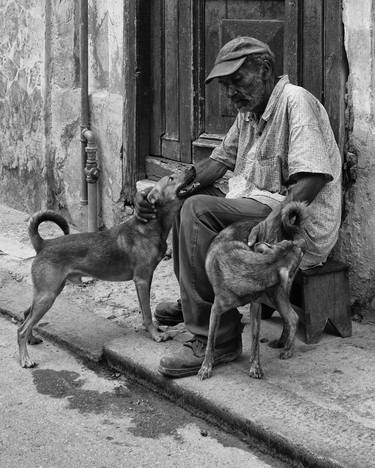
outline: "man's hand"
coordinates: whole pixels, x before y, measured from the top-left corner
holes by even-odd
[[[150,203],[147,199],[147,194],[152,190],[152,186],[146,189],[136,193],[134,200],[134,213],[137,219],[145,223],[151,220],[156,218],[157,211],[154,205]]]
[[[275,209],[269,214],[267,218],[257,224],[251,231],[248,237],[248,246],[252,247],[258,242],[262,242],[273,243],[278,241],[280,233],[281,213],[281,207]]]
[[[197,193],[201,187],[201,183],[199,182],[193,182],[193,183],[186,187],[180,190],[179,189],[178,197],[181,199],[185,199]]]

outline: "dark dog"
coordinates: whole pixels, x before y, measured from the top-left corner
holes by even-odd
[[[134,280],[142,312],[144,326],[155,341],[164,341],[170,337],[165,333],[161,333],[153,324],[150,306],[150,288],[154,270],[165,254],[167,247],[167,237],[175,216],[181,205],[179,194],[195,177],[195,168],[191,168],[182,173],[164,177],[157,182],[148,195],[148,201],[157,207],[157,219],[144,223],[133,216],[123,223],[103,232],[73,234],[69,235],[69,228],[65,219],[52,211],[38,212],[32,218],[29,225],[30,239],[37,253],[32,265],[32,278],[34,289],[32,305],[26,312],[24,321],[18,330],[18,339],[21,367],[31,367],[35,365],[28,355],[27,342],[34,343],[39,341],[32,334],[32,329],[50,308],[62,290],[67,279],[73,279],[83,275],[109,281],[125,281]],[[45,221],[54,221],[63,231],[66,236],[45,240],[38,234],[38,225]]]
[[[304,222],[307,209],[305,203],[291,202],[284,207],[281,213],[280,234],[295,240],[283,240],[274,244],[258,243],[252,251],[247,244],[249,230],[248,221],[235,223],[223,230],[214,240],[210,246],[206,260],[206,271],[213,288],[215,296],[210,315],[209,332],[205,358],[198,375],[201,380],[210,377],[214,361],[215,336],[220,320],[220,316],[225,312],[236,307],[245,305],[254,301],[264,302],[278,310],[283,319],[284,326],[281,338],[270,345],[284,348],[280,355],[280,359],[286,359],[292,356],[294,348],[294,342],[298,318],[289,301],[290,288],[294,277],[303,255],[305,241],[302,236]],[[263,374],[259,359],[260,308],[256,306],[257,312],[251,314],[252,341],[250,355],[250,376],[256,378],[262,378]]]

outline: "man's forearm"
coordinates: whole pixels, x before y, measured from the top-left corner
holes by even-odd
[[[289,188],[288,193],[283,203],[284,204],[291,201],[297,201],[306,202],[308,205],[312,202],[327,182],[326,176],[319,174],[313,174],[309,175],[304,175],[297,179],[295,183]]]
[[[228,168],[222,163],[212,159],[208,158],[207,160],[201,161],[195,165],[197,176],[196,174],[195,182],[199,182],[201,188],[206,187],[211,185],[218,179],[224,175]]]

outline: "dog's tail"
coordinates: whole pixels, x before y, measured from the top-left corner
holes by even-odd
[[[28,231],[31,242],[36,252],[39,253],[42,249],[44,247],[45,241],[40,235],[38,231],[38,228],[41,223],[46,221],[50,221],[55,223],[61,228],[65,235],[69,234],[69,226],[65,218],[50,209],[45,211],[40,211],[34,214],[31,218],[29,224]]]
[[[307,203],[294,201],[290,202],[284,206],[281,212],[282,227],[283,229],[285,238],[292,240],[297,236],[302,234],[304,229],[305,224],[308,214]]]

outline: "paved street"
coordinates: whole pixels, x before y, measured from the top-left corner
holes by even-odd
[[[16,325],[0,316],[0,468],[105,467],[196,467],[249,467],[253,468],[284,467],[281,463],[258,453],[236,438],[209,425],[170,403],[160,399],[144,389],[129,383],[117,374],[90,371],[71,355],[47,341],[31,350],[41,365],[31,371],[19,368],[16,344]]]

